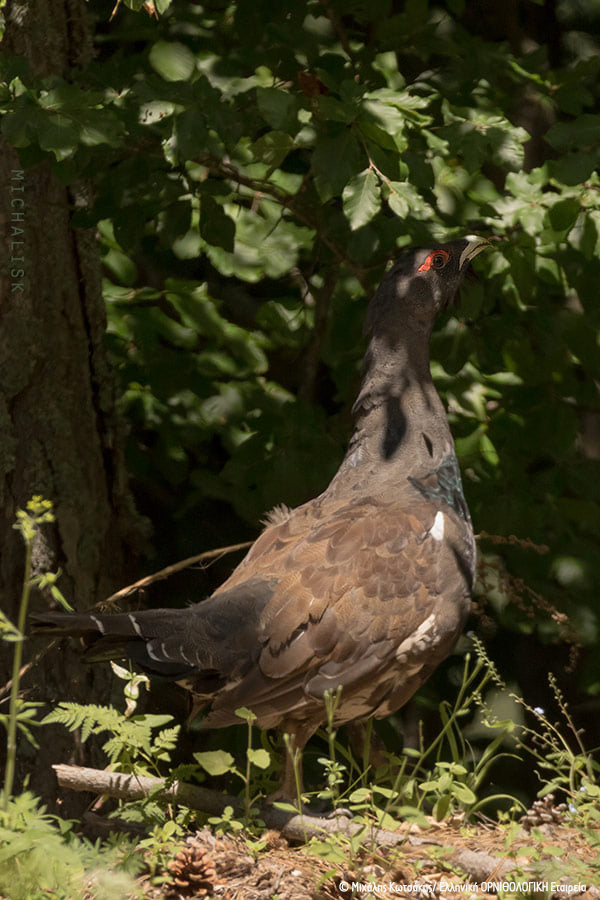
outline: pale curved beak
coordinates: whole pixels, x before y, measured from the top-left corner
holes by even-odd
[[[462,271],[463,267],[474,259],[479,253],[492,246],[491,242],[484,238],[473,236],[469,236],[467,244],[460,256],[459,263],[459,271]]]

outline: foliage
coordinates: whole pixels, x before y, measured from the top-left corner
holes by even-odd
[[[440,706],[441,728],[433,742],[417,751],[406,748],[401,755],[388,754],[389,763],[374,770],[366,759],[361,766],[346,749],[337,743],[333,717],[342,691],[326,696],[327,724],[325,730],[329,756],[319,759],[327,777],[327,788],[317,792],[317,799],[332,800],[335,808],[342,802],[357,816],[377,817],[381,827],[391,827],[391,812],[423,822],[423,810],[431,811],[438,820],[446,819],[458,812],[472,816],[482,805],[504,799],[497,796],[481,797],[481,789],[488,777],[490,766],[500,758],[502,741],[516,728],[513,722],[494,722],[489,725],[497,732],[482,753],[473,752],[461,730],[461,721],[470,714],[475,703],[481,705],[483,689],[490,679],[499,680],[496,671],[479,646],[479,658],[473,663],[469,653],[465,658],[462,683],[453,704],[444,701]],[[71,730],[80,729],[80,739],[83,743],[92,735],[109,731],[112,736],[103,748],[113,769],[139,775],[160,774],[161,767],[169,763],[177,729],[163,729],[153,738],[151,730],[165,724],[171,716],[134,715],[129,705],[125,715],[114,708],[63,702],[40,723],[59,722]],[[222,816],[209,818],[208,822],[223,831],[237,831],[252,824],[260,825],[252,808],[258,798],[255,793],[260,781],[255,782],[253,774],[271,768],[271,755],[263,748],[252,748],[252,730],[256,718],[250,710],[241,707],[236,714],[249,725],[244,767],[239,767],[233,755],[223,749],[194,753],[195,765],[188,765],[171,772],[169,778],[201,776],[201,770],[213,778],[231,776],[242,781],[245,805],[244,821],[236,820],[232,807],[226,807]],[[158,819],[160,827],[164,826],[152,800],[146,806],[146,820]],[[286,740],[286,751],[293,753],[298,749]],[[299,794],[297,809],[301,810],[306,797]],[[339,753],[346,759],[346,765],[336,761]],[[119,815],[132,819],[125,808]],[[130,698],[129,681],[125,687],[126,697]],[[451,761],[443,759],[449,751]],[[293,811],[294,807],[278,804]]]
[[[366,301],[389,261],[407,243],[439,241],[474,230],[496,236],[495,249],[476,261],[480,281],[465,286],[460,311],[452,311],[432,339],[434,378],[447,404],[476,528],[494,536],[516,532],[550,549],[539,555],[516,544],[482,544],[483,561],[492,572],[484,588],[496,620],[523,638],[535,629],[543,641],[556,641],[566,630],[564,614],[549,619],[537,598],[519,607],[504,574],[514,572],[539,600],[569,614],[569,628],[584,647],[597,642],[600,530],[597,425],[600,412],[597,285],[600,277],[599,80],[600,56],[591,8],[587,24],[571,0],[549,8],[517,3],[493,16],[461,2],[371,2],[203,3],[156,4],[159,20],[119,8],[111,23],[107,4],[95,0],[97,58],[83,71],[38,78],[21,58],[0,61],[1,134],[19,151],[24,167],[47,163],[67,185],[92,184],[91,200],[72,209],[73,228],[96,228],[104,264],[109,347],[119,381],[121,407],[130,425],[129,464],[141,506],[152,515],[167,562],[243,528],[256,528],[265,510],[282,501],[294,505],[319,492],[336,469],[345,445],[362,352],[361,329]],[[600,657],[591,653],[578,679],[589,694],[600,691]],[[466,777],[455,768],[436,772],[448,789]],[[528,667],[528,686],[540,689]]]
[[[425,811],[439,821],[451,819],[455,814],[471,818],[483,808],[496,803],[495,813],[503,804],[517,809],[518,803],[513,796],[485,794],[485,789],[490,779],[490,769],[506,754],[502,748],[517,727],[513,721],[494,721],[488,732],[489,740],[482,749],[470,745],[463,732],[463,722],[472,715],[474,706],[481,706],[485,687],[491,680],[498,682],[498,673],[476,640],[475,647],[477,659],[468,652],[464,659],[461,684],[452,704],[444,700],[439,707],[441,726],[433,740],[425,745],[422,738],[419,749],[406,747],[400,754],[387,754],[389,763],[377,766],[359,765],[342,749],[348,761],[348,770],[357,769],[357,777],[337,799],[359,816],[375,817],[381,827],[392,827],[395,818],[413,819],[423,825]],[[330,761],[325,767],[330,773],[335,755],[333,745],[335,734],[329,725]],[[347,767],[335,770],[335,788],[345,780],[341,776]],[[330,796],[330,792],[321,792],[320,796]]]
[[[139,683],[149,682],[146,676],[140,676],[111,662],[116,675],[125,681],[124,690],[126,709],[124,714],[112,706],[86,705],[69,702],[62,702],[42,720],[41,725],[58,722],[72,731],[80,728],[80,740],[85,743],[91,735],[98,735],[108,731],[111,736],[103,745],[110,766],[116,771],[146,775],[161,775],[161,766],[171,762],[171,753],[175,748],[180,726],[163,727],[173,720],[172,715],[134,714],[138,698]]]
[[[31,728],[42,724],[35,719],[41,703],[24,700],[19,696],[22,645],[29,598],[31,588],[45,589],[65,608],[69,608],[56,583],[60,573],[41,573],[32,577],[32,554],[39,528],[54,521],[52,503],[37,495],[27,503],[26,508],[17,510],[15,527],[22,535],[25,545],[25,560],[23,584],[17,627],[2,613],[0,639],[14,645],[11,692],[8,715],[2,714],[0,720],[7,730],[7,760],[0,809],[0,895],[15,900],[41,900],[50,896],[59,900],[75,900],[92,895],[98,900],[135,897],[135,885],[132,876],[140,870],[140,862],[131,851],[126,841],[110,842],[102,848],[76,836],[73,823],[48,814],[37,797],[27,790],[13,797],[13,784],[16,764],[18,732],[35,748],[39,747]]]
[[[74,824],[48,814],[31,793],[24,792],[9,802],[8,807],[0,811],[0,893],[11,900],[40,900],[51,896],[57,900],[77,900],[92,896],[97,900],[115,900],[137,896],[132,875],[139,871],[139,865],[125,841],[101,848],[76,836],[73,831]]]
[[[174,748],[179,726],[160,730],[157,735],[153,735],[153,730],[173,720],[171,715],[140,715],[127,718],[112,707],[104,707],[63,702],[43,719],[42,724],[59,722],[71,730],[81,728],[81,740],[85,741],[93,734],[100,734],[109,730],[111,737],[103,746],[110,763],[120,771],[130,772],[135,770],[139,774],[155,773],[155,766],[158,761],[169,761],[170,751]]]
[[[541,784],[537,797],[545,797],[555,791],[560,791],[569,800],[568,809],[571,816],[578,819],[587,826],[597,827],[600,817],[598,801],[600,797],[600,765],[594,758],[594,752],[585,748],[582,737],[582,730],[575,726],[567,704],[554,676],[550,675],[549,682],[563,722],[552,722],[541,707],[532,708],[516,697],[534,718],[535,728],[524,728],[519,745],[531,754],[535,762],[537,776]]]
[[[242,720],[247,722],[247,733],[246,762],[244,771],[238,767],[232,754],[222,750],[195,753],[194,758],[200,767],[211,776],[218,776],[232,773],[244,783],[244,804],[245,810],[244,825],[234,819],[233,810],[230,806],[226,806],[222,817],[214,817],[207,819],[212,826],[217,826],[222,830],[240,830],[244,826],[248,827],[252,816],[255,812],[252,807],[254,801],[251,797],[253,766],[263,771],[269,769],[271,765],[271,754],[264,748],[253,748],[252,743],[253,726],[256,721],[256,716],[248,709],[243,707],[236,710],[236,715]]]
[[[223,510],[224,502],[253,525],[276,502],[298,503],[321,489],[339,462],[348,431],[347,413],[356,384],[364,294],[372,291],[388,258],[409,242],[431,242],[476,229],[498,236],[495,250],[477,264],[483,280],[466,288],[461,314],[452,314],[433,338],[434,374],[449,407],[475,523],[493,535],[516,531],[552,548],[543,559],[507,548],[490,556],[501,570],[504,559],[554,605],[570,600],[572,620],[581,643],[595,641],[598,609],[593,579],[598,557],[598,493],[594,447],[586,452],[585,423],[598,412],[597,361],[600,189],[597,174],[597,49],[586,53],[569,43],[569,5],[557,24],[569,48],[554,66],[544,46],[519,52],[477,30],[461,5],[324,4],[298,1],[285,4],[176,5],[157,22],[138,16],[133,29],[124,9],[112,24],[100,24],[101,57],[74,80],[33,78],[21,60],[4,60],[3,131],[28,164],[47,158],[63,180],[93,179],[95,201],[73,214],[73,225],[98,227],[107,276],[105,286],[112,356],[122,384],[122,406],[133,426],[129,462],[145,498],[161,497],[161,516],[191,524],[203,508]],[[527,105],[544,121],[542,148],[535,155],[520,121]],[[497,614],[512,628],[531,628],[503,593],[495,600]],[[592,665],[586,677],[592,687],[600,676]]]

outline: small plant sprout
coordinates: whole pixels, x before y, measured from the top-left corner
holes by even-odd
[[[242,707],[236,710],[236,715],[247,722],[248,728],[248,737],[246,753],[246,764],[244,770],[239,769],[232,754],[222,750],[200,752],[194,753],[194,759],[209,775],[216,776],[232,774],[243,781],[244,789],[245,826],[249,825],[254,801],[251,796],[252,774],[252,765],[262,770],[266,770],[271,764],[271,757],[268,751],[263,748],[256,749],[252,748],[252,739],[253,725],[256,720],[256,716],[251,710]],[[233,828],[233,809],[231,816],[218,820],[220,827]],[[209,820],[213,825],[216,821]]]
[[[331,800],[335,809],[340,797],[340,787],[343,783],[347,767],[336,760],[336,740],[337,732],[334,727],[335,714],[341,699],[342,687],[340,684],[335,692],[328,690],[324,692],[324,701],[327,715],[326,732],[328,744],[328,757],[321,757],[317,760],[324,767],[327,781],[327,788],[318,793],[319,798]]]
[[[244,781],[245,821],[247,826],[250,818],[251,804],[250,792],[251,778],[251,767],[254,765],[261,769],[267,769],[271,761],[270,754],[264,748],[253,749],[252,744],[252,728],[257,718],[255,714],[249,709],[242,707],[235,711],[236,715],[247,722],[248,728],[248,739],[246,755],[246,769]]]
[[[9,711],[9,715],[0,717],[0,721],[5,725],[7,733],[7,757],[5,773],[4,788],[2,793],[4,810],[8,810],[13,787],[15,771],[17,729],[21,730],[33,745],[37,746],[29,728],[33,723],[34,712],[40,704],[26,703],[19,699],[20,676],[23,653],[24,630],[32,587],[48,588],[53,596],[65,609],[72,610],[56,585],[56,581],[60,573],[52,574],[48,573],[32,576],[32,559],[33,547],[37,532],[41,526],[54,521],[51,502],[36,494],[27,504],[25,510],[18,508],[13,528],[20,532],[25,544],[25,559],[23,583],[16,627],[4,614],[0,612],[0,639],[14,644]]]
[[[536,719],[540,729],[523,726],[522,732],[530,741],[521,740],[519,746],[530,754],[538,764],[537,774],[543,784],[537,796],[542,798],[558,790],[564,793],[568,801],[568,810],[573,815],[578,814],[591,821],[600,822],[598,803],[600,796],[600,767],[585,747],[582,738],[583,730],[576,727],[565,699],[554,675],[549,672],[548,679],[558,707],[571,737],[566,737],[562,734],[559,722],[552,722],[545,710],[540,707],[531,707],[520,697],[513,694],[513,698]]]
[[[146,675],[133,672],[131,668],[127,669],[119,665],[113,661],[110,661],[111,668],[116,676],[126,682],[123,690],[126,703],[126,707],[124,715],[128,717],[134,714],[139,698],[140,685],[144,685],[148,692],[150,685],[150,680]]]

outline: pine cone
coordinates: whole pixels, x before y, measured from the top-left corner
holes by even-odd
[[[519,820],[520,824],[527,830],[544,825],[553,824],[560,824],[563,820],[564,814],[567,810],[567,803],[562,803],[555,805],[555,798],[553,794],[547,794],[543,799],[539,799],[534,802],[532,806]]]
[[[189,896],[193,895],[199,897],[213,891],[216,878],[216,870],[214,862],[208,849],[200,843],[192,839],[182,848],[178,851],[168,867],[169,872],[173,880],[166,888],[171,895]]]

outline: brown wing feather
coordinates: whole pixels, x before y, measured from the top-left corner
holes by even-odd
[[[343,721],[375,711],[383,714],[400,706],[422,682],[421,672],[429,672],[448,651],[463,623],[467,593],[456,565],[442,567],[443,558],[451,554],[450,544],[430,535],[437,510],[426,501],[411,502],[410,513],[396,503],[367,497],[349,504],[318,499],[269,525],[221,590],[239,586],[250,576],[268,579],[275,585],[259,621],[258,636],[262,645],[257,668],[233,691],[236,703],[244,702],[258,714],[260,724],[272,724],[318,702],[321,710],[323,690],[343,685]],[[214,715],[234,698],[217,697],[206,724],[213,724]],[[441,570],[456,571],[455,583],[442,583]],[[447,513],[448,527],[456,525]]]

